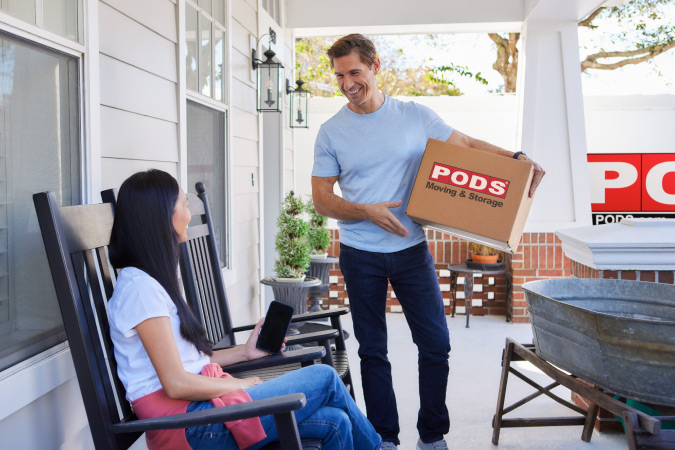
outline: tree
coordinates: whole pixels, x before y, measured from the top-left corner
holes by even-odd
[[[579,27],[597,31],[594,37],[597,42],[602,36],[618,49],[606,50],[602,46],[586,56],[581,63],[581,71],[584,72],[589,69],[614,70],[625,66],[638,64],[648,61],[665,52],[675,48],[675,27],[668,22],[667,8],[673,6],[673,0],[633,0],[622,6],[597,8],[579,23]],[[518,50],[516,46],[520,38],[520,33],[510,33],[506,34],[490,33],[490,37],[497,46],[497,57],[493,67],[504,78],[505,92],[515,92],[518,61]],[[619,31],[608,32],[602,31],[613,26],[618,26]]]
[[[593,22],[597,19],[604,19],[627,25],[622,32],[613,33],[610,37],[612,44],[623,45],[622,49],[609,51],[601,50],[588,55],[582,62],[581,67],[582,72],[588,69],[613,70],[629,65],[639,64],[651,60],[657,56],[675,47],[675,27],[666,22],[667,18],[664,12],[664,6],[673,6],[673,0],[633,0],[622,7],[600,7],[579,23],[579,27],[586,27],[592,30],[596,30],[600,27]]]
[[[518,53],[517,44],[520,38],[520,33],[508,33],[508,37],[504,37],[497,33],[488,33],[489,37],[497,45],[497,58],[493,66],[496,71],[500,73],[504,81],[504,92],[510,93],[516,91],[518,60]]]
[[[466,67],[455,65],[435,66],[430,58],[421,64],[408,55],[387,36],[369,36],[378,50],[378,55],[383,65],[377,80],[379,89],[388,96],[418,96],[461,95],[460,90],[454,85],[453,76],[470,77],[483,84],[488,84],[478,73],[474,74]],[[313,37],[296,39],[296,72],[307,82],[307,88],[314,96],[331,97],[340,95],[326,50],[335,42],[335,37]],[[435,39],[430,35],[415,35],[410,38],[422,41]]]

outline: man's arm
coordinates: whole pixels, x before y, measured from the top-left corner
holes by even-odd
[[[508,151],[499,147],[478,139],[473,138],[455,129],[446,141],[446,142],[457,145],[487,151],[502,156],[509,157],[513,157],[513,152]],[[518,158],[520,160],[532,162],[534,169],[534,175],[529,192],[529,197],[532,197],[541,180],[546,173],[540,165],[522,153]]]
[[[312,195],[315,208],[318,213],[322,215],[340,220],[350,221],[353,220],[368,220],[387,231],[394,234],[404,237],[408,237],[408,231],[393,214],[389,209],[398,207],[402,204],[401,200],[394,202],[384,202],[373,204],[360,204],[349,202],[334,194],[333,189],[334,185],[337,181],[338,177],[318,177],[312,176]]]

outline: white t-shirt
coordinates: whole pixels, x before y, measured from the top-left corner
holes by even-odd
[[[199,373],[210,360],[208,356],[198,351],[195,345],[183,338],[180,332],[180,320],[177,313],[177,309],[165,289],[153,278],[141,270],[128,266],[120,271],[114,291],[108,306],[111,337],[114,345],[114,353],[117,364],[118,374],[127,392],[127,401],[132,401],[158,390],[162,387],[156,372],[135,329],[138,324],[150,318],[159,317],[169,317],[173,336],[185,370],[192,373]]]

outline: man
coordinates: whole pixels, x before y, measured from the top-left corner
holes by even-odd
[[[522,152],[513,153],[454,130],[430,109],[412,102],[402,102],[386,96],[378,89],[375,77],[381,69],[373,43],[358,33],[340,38],[327,52],[340,89],[349,102],[338,113],[322,125],[317,137],[312,182],[313,200],[318,213],[340,220],[340,265],[347,287],[361,362],[362,383],[368,418],[383,438],[383,449],[395,449],[400,442],[398,416],[387,352],[386,304],[387,286],[389,281],[403,310],[418,349],[420,407],[417,425],[419,433],[418,450],[448,449],[443,436],[449,432],[449,414],[445,403],[448,373],[449,334],[439,285],[423,229],[405,214],[407,203],[428,138],[432,138],[523,160],[529,160]],[[545,172],[534,161],[535,174],[530,191],[531,197]],[[336,181],[342,190],[343,199],[332,193]]]

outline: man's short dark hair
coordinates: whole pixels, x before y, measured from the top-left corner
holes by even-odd
[[[371,68],[374,63],[377,56],[375,47],[372,41],[360,34],[351,34],[338,39],[327,51],[327,55],[330,59],[331,67],[334,67],[334,59],[349,55],[353,52],[358,52],[361,62],[368,65]]]

